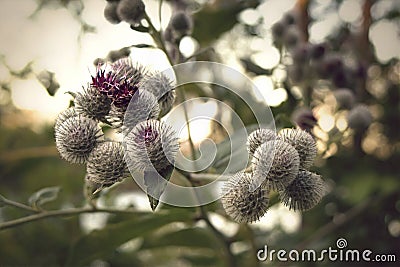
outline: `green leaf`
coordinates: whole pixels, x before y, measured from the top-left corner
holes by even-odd
[[[209,249],[218,248],[219,244],[215,237],[211,234],[209,230],[202,228],[196,227],[194,228],[189,228],[167,233],[163,235],[153,239],[147,238],[142,246],[142,249],[148,249],[160,247],[171,246],[185,247],[196,248],[204,248]]]
[[[74,245],[71,250],[69,261],[68,265],[84,265],[96,259],[106,257],[114,252],[117,247],[132,239],[145,236],[166,225],[173,222],[183,222],[193,220],[193,214],[184,209],[179,209],[167,213],[147,214],[143,216],[133,218],[133,219],[112,225],[108,225],[104,228],[100,230],[95,230],[79,239]]]
[[[39,207],[43,204],[54,200],[56,199],[60,190],[60,187],[56,186],[57,187],[48,187],[41,189],[33,194],[28,200],[31,206],[35,207]]]
[[[150,205],[153,211],[155,210],[159,203],[159,200],[161,196],[164,191],[167,184],[170,178],[174,168],[172,165],[171,165],[164,169],[158,171],[154,170],[145,170],[144,173],[144,183],[146,187],[146,192],[149,199]]]
[[[248,154],[246,146],[246,139],[243,138],[243,133],[239,132],[235,133],[218,144],[217,145],[217,153],[214,161],[213,166],[217,171],[224,171],[228,163],[230,162],[230,172],[235,172],[241,170],[245,164],[244,160],[247,160],[247,158],[243,157],[243,153]],[[250,133],[258,128],[258,125],[251,125],[246,128],[247,133]]]

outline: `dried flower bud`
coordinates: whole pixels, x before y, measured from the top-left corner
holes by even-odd
[[[303,211],[308,210],[316,206],[327,192],[327,187],[325,183],[321,178],[320,175],[305,170],[301,170],[296,177],[292,183],[282,191],[279,192],[281,201],[290,209]]]
[[[61,112],[60,112],[55,121],[55,129],[59,128],[62,123],[68,119],[72,117],[78,116],[77,112],[76,112],[75,108],[71,107],[65,110]]]
[[[121,20],[117,13],[117,9],[118,3],[117,1],[113,2],[107,2],[106,6],[104,10],[104,16],[108,22],[109,22],[112,24],[117,24],[121,22]]]
[[[260,186],[254,190],[254,182],[250,173],[239,172],[231,176],[229,180],[224,185],[222,192],[223,195],[221,199],[223,207],[228,215],[233,219],[239,223],[250,223],[259,220],[267,211],[269,202],[268,189]]]
[[[281,137],[283,141],[289,144],[297,150],[300,160],[300,166],[299,164],[300,169],[307,169],[311,167],[316,156],[317,152],[316,143],[312,136],[307,132],[303,130],[299,129],[292,129],[286,128],[288,129],[283,129],[277,134]]]
[[[262,185],[264,187],[270,187],[275,190],[281,190],[290,184],[298,173],[300,160],[297,150],[289,144],[278,139],[276,140],[267,142],[258,147],[255,152],[252,161],[254,177],[265,177],[265,180]]]
[[[294,123],[299,126],[302,130],[309,131],[316,125],[317,121],[311,109],[303,107],[304,108],[299,108],[295,110],[292,114],[291,118]]]
[[[171,81],[167,76],[160,72],[155,72],[143,79],[143,81],[140,87],[152,93],[156,98],[160,107],[161,112],[161,116],[162,116],[169,112],[172,107],[174,103],[176,94]]]
[[[347,117],[349,127],[356,130],[365,131],[369,126],[372,122],[372,116],[367,106],[362,104],[360,104],[351,109]]]
[[[257,148],[262,144],[268,141],[272,141],[276,139],[276,133],[273,131],[269,129],[257,129],[250,134],[247,139],[247,144],[246,142],[248,153],[249,151],[250,156],[252,156]]]
[[[353,93],[353,92],[348,89],[344,88],[339,89],[334,91],[334,95],[338,104],[339,108],[347,109],[351,109],[353,106],[355,102],[355,97]]]
[[[185,12],[180,12],[173,14],[173,15],[170,22],[171,27],[173,31],[177,36],[177,37],[181,37],[190,34],[191,31],[193,27],[193,23],[191,17]]]
[[[116,50],[112,50],[107,54],[106,59],[114,64],[115,64],[115,62],[121,59],[125,59],[130,56],[131,51],[129,47],[123,47],[123,48]]]
[[[66,160],[71,163],[85,163],[90,153],[96,145],[98,141],[102,135],[101,129],[98,125],[97,122],[89,118],[82,116],[75,116],[77,117],[72,117],[57,125],[55,129],[56,146],[62,158]]]
[[[118,5],[117,10],[118,17],[122,20],[125,21],[130,24],[134,25],[139,24],[144,17],[145,13],[145,6],[142,0],[121,0]]]
[[[124,152],[123,147],[120,143],[114,142],[102,142],[97,145],[90,154],[87,165],[87,178],[91,181],[101,186],[100,188],[108,187],[117,182],[121,181],[126,177],[127,173],[127,166],[124,159]]]
[[[153,168],[158,171],[168,168],[174,164],[176,154],[179,148],[177,135],[174,130],[170,126],[163,122],[155,120],[149,120],[138,123],[126,137],[125,140],[129,166],[136,170],[141,171],[145,170],[148,168]]]
[[[78,113],[93,119],[101,121],[105,121],[105,118],[108,114],[111,108],[111,100],[105,95],[101,93],[94,87],[89,86],[88,88],[84,89],[84,93],[78,92],[74,100],[76,111]]]

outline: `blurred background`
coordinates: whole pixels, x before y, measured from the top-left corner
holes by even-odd
[[[189,2],[188,9],[194,21],[193,32],[180,40],[178,48],[183,57],[220,62],[246,74],[258,89],[245,88],[258,108],[271,108],[277,128],[299,126],[313,133],[317,139],[318,156],[313,170],[323,176],[332,189],[317,207],[305,213],[294,212],[279,204],[273,204],[262,221],[246,226],[233,223],[225,214],[219,201],[206,206],[211,220],[232,242],[231,246],[239,266],[273,265],[277,262],[257,262],[256,252],[265,245],[273,249],[323,249],[335,245],[338,238],[345,238],[351,248],[370,249],[375,253],[400,255],[400,4],[398,0],[263,0],[218,0],[208,1],[198,0]],[[0,195],[25,204],[34,192],[44,187],[61,186],[58,199],[45,205],[46,210],[79,207],[85,204],[83,192],[84,166],[71,165],[61,159],[55,147],[53,125],[58,113],[71,105],[72,96],[66,92],[77,92],[89,82],[96,69],[94,62],[101,57],[111,62],[125,55],[153,70],[163,70],[169,66],[166,56],[158,49],[140,48],[142,44],[154,45],[149,34],[132,30],[127,23],[111,25],[103,15],[106,1],[90,0],[0,0],[0,11]],[[94,266],[224,266],[223,252],[215,238],[203,223],[194,221],[181,213],[194,214],[195,210],[161,206],[167,215],[153,216],[145,195],[130,178],[99,199],[99,206],[124,207],[133,206],[151,216],[114,215],[99,213],[44,220],[0,231],[0,266],[56,266],[68,264]],[[187,96],[211,96],[231,105],[250,129],[254,121],[245,104],[220,88],[194,86],[188,88]],[[191,126],[196,147],[207,137],[222,145],[227,134],[212,122],[197,120]],[[147,0],[146,9],[157,28],[166,29],[176,0],[165,1],[159,14],[159,1]],[[28,215],[25,211],[0,206],[0,222]],[[207,109],[215,116],[223,116],[212,103],[200,102],[188,108],[195,114],[196,110]],[[223,150],[221,145],[218,157],[209,171],[220,173],[224,166],[223,154],[232,152]],[[294,266],[341,266],[341,262],[295,263]],[[187,136],[183,130],[181,137],[184,149]],[[396,266],[388,263],[376,263],[377,266]]]

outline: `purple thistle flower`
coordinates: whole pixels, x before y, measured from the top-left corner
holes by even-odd
[[[144,68],[138,65],[133,67],[132,60],[125,58],[117,61],[109,66],[99,66],[95,76],[92,76],[91,86],[97,88],[97,90],[108,97],[111,101],[113,106],[118,110],[124,113],[132,98],[139,88],[139,83],[144,75]]]

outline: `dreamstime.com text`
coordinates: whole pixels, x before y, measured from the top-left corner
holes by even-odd
[[[257,255],[258,260],[263,261],[273,261],[277,260],[283,262],[287,261],[302,262],[312,262],[329,260],[333,262],[337,261],[350,262],[358,262],[362,261],[367,262],[396,262],[397,260],[395,254],[375,254],[369,249],[362,250],[354,249],[346,249],[347,245],[347,240],[343,238],[339,238],[336,243],[336,248],[330,247],[319,252],[312,249],[307,249],[300,251],[294,249],[289,251],[283,249],[277,250],[269,250],[266,244],[263,249],[258,250]]]

